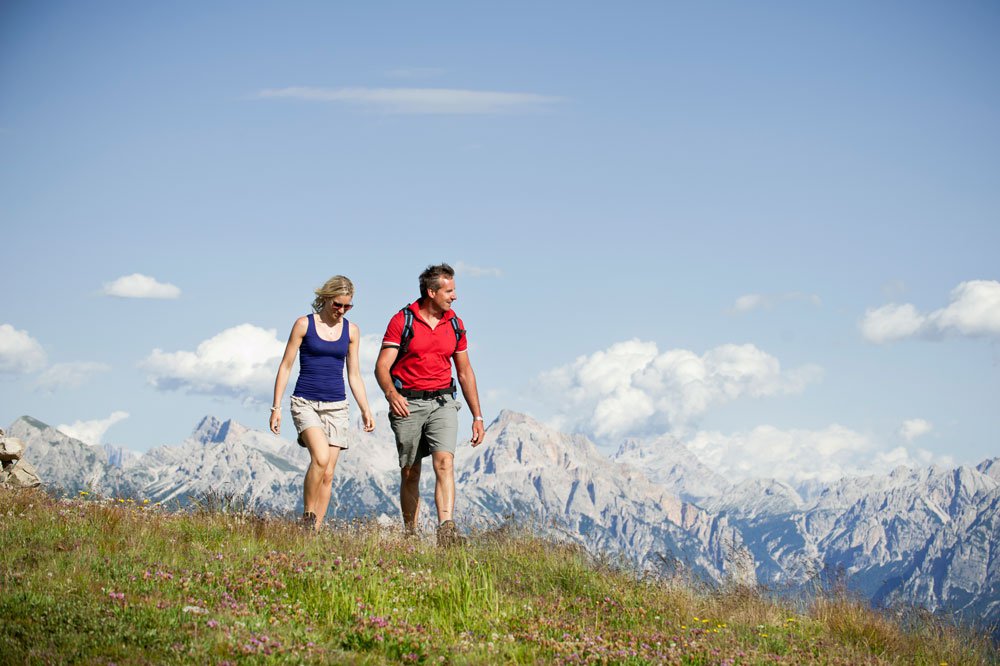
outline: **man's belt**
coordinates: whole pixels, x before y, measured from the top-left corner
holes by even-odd
[[[453,380],[451,385],[445,388],[434,390],[425,390],[425,391],[400,388],[396,389],[400,395],[407,399],[432,399],[441,396],[451,394],[455,392],[455,385]]]

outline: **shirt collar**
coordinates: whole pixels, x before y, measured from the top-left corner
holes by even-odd
[[[421,299],[418,300],[410,304],[408,307],[414,314],[418,319],[420,318],[419,314],[420,306]],[[453,309],[450,309],[444,313],[440,320],[441,322],[447,321],[456,315]]]

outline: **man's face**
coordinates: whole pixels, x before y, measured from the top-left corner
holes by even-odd
[[[435,290],[427,290],[430,298],[437,308],[443,311],[447,311],[451,309],[452,304],[457,298],[454,279],[442,278],[438,282],[438,288]]]

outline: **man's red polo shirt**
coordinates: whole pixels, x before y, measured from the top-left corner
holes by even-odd
[[[463,333],[460,340],[456,340],[455,330],[450,320],[457,317],[453,310],[446,311],[434,330],[419,316],[419,300],[407,306],[413,313],[413,334],[406,354],[398,358],[391,374],[403,382],[403,387],[410,390],[431,391],[449,387],[452,379],[451,360],[454,354],[467,351],[467,336]],[[400,346],[405,314],[400,310],[391,318],[382,341],[383,345]],[[459,329],[465,329],[462,320],[458,317]]]

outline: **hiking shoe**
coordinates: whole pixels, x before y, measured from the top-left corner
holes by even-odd
[[[459,535],[456,524],[453,520],[446,520],[438,527],[437,534],[437,544],[441,547],[447,547],[465,544],[465,538]]]

